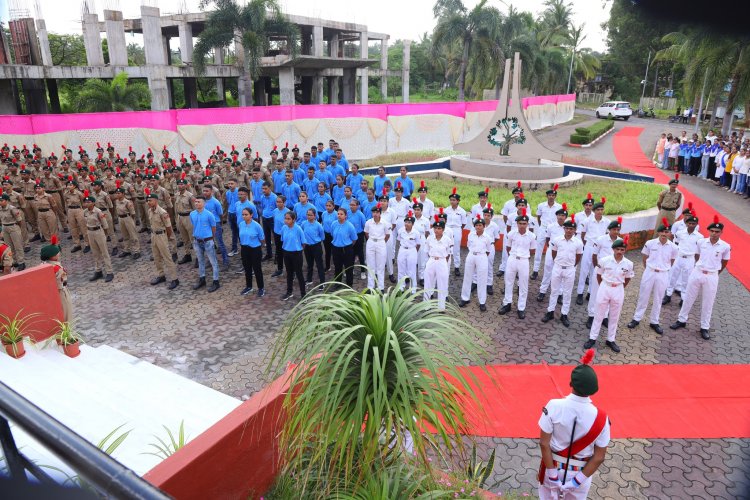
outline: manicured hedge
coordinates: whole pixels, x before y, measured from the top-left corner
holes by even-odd
[[[589,144],[606,132],[612,128],[613,128],[614,124],[613,120],[606,119],[606,120],[599,121],[588,127],[580,127],[575,129],[575,133],[570,135],[570,144]]]

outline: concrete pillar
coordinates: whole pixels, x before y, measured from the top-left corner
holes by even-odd
[[[164,55],[166,62],[167,65],[171,65],[173,61],[172,60],[171,54],[170,43],[171,37],[167,36],[163,36],[163,41]]]
[[[340,77],[328,77],[328,104],[339,104],[339,93]]]
[[[312,104],[324,104],[324,80],[325,78],[317,74],[313,77],[312,100]]]
[[[29,114],[48,114],[47,98],[45,84],[45,80],[41,79],[22,79],[21,84],[24,95],[26,106],[26,112]]]
[[[323,55],[324,40],[323,35],[323,29],[322,25],[313,26],[313,51],[313,55],[317,57],[322,57]]]
[[[19,104],[17,98],[17,81],[14,79],[9,79],[5,80],[0,80],[0,114],[5,115],[11,115],[20,114]]]
[[[42,19],[38,19],[36,22],[37,29],[37,33],[41,55],[42,63],[45,66],[51,66],[53,65],[47,30],[46,29],[46,22]]]
[[[216,78],[216,84],[217,94],[222,101],[226,101],[224,83],[222,78]],[[214,64],[224,64],[224,55],[223,48],[217,46],[214,50]]]
[[[253,83],[254,105],[259,106],[265,106],[268,104],[266,100],[267,98],[266,85],[267,81],[263,76]]]
[[[143,34],[143,38],[146,60],[147,65],[167,65],[167,52],[164,46],[164,38],[162,34],[160,16],[160,12],[158,8],[141,5],[141,18]],[[164,86],[166,87],[166,81]]]
[[[151,110],[165,110],[169,109],[170,103],[170,94],[166,77],[163,68],[152,68],[149,72],[148,83],[149,89],[151,93]]]
[[[403,50],[402,73],[402,99],[403,103],[409,103],[409,85],[410,63],[410,50],[411,40],[403,40]]]
[[[331,38],[329,42],[329,57],[335,58],[339,58],[340,56],[339,52],[340,48],[339,36],[336,32]]]
[[[388,67],[388,38],[381,39],[381,60],[380,64],[381,74],[381,95],[384,101],[387,100],[388,88],[387,74],[386,74]]]
[[[368,91],[369,87],[368,68],[364,66],[361,70],[360,83],[360,104],[368,104]],[[368,59],[368,38],[366,32],[362,32],[360,35],[360,58],[364,59]]]
[[[346,67],[343,71],[343,97],[342,104],[354,104],[355,100],[356,86],[356,69],[346,69]]]
[[[128,66],[127,46],[125,39],[123,16],[121,11],[108,10],[104,10],[105,29],[106,29],[108,48],[110,66]]]
[[[181,22],[178,26],[179,37],[180,41],[180,53],[183,64],[192,64],[193,52],[193,38],[192,25],[186,22]]]
[[[294,87],[295,79],[293,67],[281,67],[279,70],[280,105],[295,105],[295,92]]]
[[[98,14],[84,14],[82,20],[82,28],[87,61],[88,66],[104,66],[104,60],[99,29]],[[146,43],[146,50],[148,54],[148,46]]]

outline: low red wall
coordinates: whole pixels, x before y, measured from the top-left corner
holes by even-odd
[[[35,313],[39,314],[30,326],[34,331],[30,334],[36,342],[49,338],[59,330],[56,320],[63,321],[63,310],[56,284],[53,266],[43,264],[23,271],[0,277],[0,313],[12,318],[20,311],[22,316]]]
[[[178,500],[199,499],[233,499],[258,498],[268,490],[277,474],[279,457],[278,440],[283,422],[283,401],[289,389],[289,375],[286,374],[273,382],[203,433],[148,472],[144,478]]]

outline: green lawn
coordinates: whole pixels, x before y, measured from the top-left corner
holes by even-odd
[[[580,211],[582,207],[582,201],[589,191],[595,200],[599,200],[603,195],[607,199],[605,214],[617,214],[630,213],[651,208],[655,206],[658,195],[664,188],[660,185],[642,182],[614,181],[585,181],[575,186],[559,188],[557,202],[568,204],[570,210]],[[481,184],[468,182],[459,182],[455,184],[450,180],[438,179],[424,179],[429,190],[428,197],[438,206],[448,206],[448,196],[455,185],[458,193],[462,196],[460,205],[468,211],[478,200],[478,192],[484,188]],[[512,196],[509,190],[490,189],[489,196],[489,202],[499,209]],[[525,192],[525,195],[534,211],[538,204],[546,200],[545,190]],[[421,179],[418,174],[411,177],[417,187]],[[373,177],[367,177],[371,184]]]
[[[398,165],[408,163],[423,162],[454,155],[462,153],[452,150],[419,150],[415,151],[399,152],[389,154],[379,155],[370,159],[360,160],[353,161],[358,164],[360,168],[369,168],[377,166],[381,166]]]

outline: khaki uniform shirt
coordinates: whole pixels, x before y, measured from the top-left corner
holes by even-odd
[[[116,189],[117,189],[116,183],[116,179],[113,175],[113,177],[103,179],[103,188],[109,195],[113,195]]]
[[[193,201],[194,197],[193,193],[188,190],[184,190],[186,191],[182,194],[178,192],[175,196],[174,201],[174,206],[176,214],[179,215],[189,214],[194,208],[193,205]]]
[[[48,193],[58,192],[62,190],[63,186],[62,181],[58,177],[50,175],[49,178],[45,176],[42,180],[45,186],[45,191]]]
[[[147,211],[152,231],[166,231],[167,227],[171,227],[171,223],[169,215],[165,209],[160,206],[158,206],[154,209],[148,206]]]
[[[15,223],[19,223],[23,220],[21,214],[20,210],[14,206],[12,204],[8,203],[5,208],[0,207],[0,223],[4,225],[11,225]]]
[[[668,210],[676,210],[679,206],[681,199],[682,195],[678,190],[673,193],[670,191],[664,191],[659,195],[661,209]]]
[[[34,204],[37,210],[51,210],[54,206],[54,202],[52,196],[49,194],[45,193],[40,195],[35,195],[34,200]]]
[[[36,185],[34,181],[30,179],[31,180],[25,181],[21,180],[20,186],[21,190],[20,191],[27,201],[31,201],[35,196],[35,187]]]
[[[136,215],[135,208],[131,200],[125,199],[121,200],[116,200],[115,203],[116,212],[119,218],[120,217],[129,215],[133,217]]]
[[[114,206],[111,197],[103,190],[98,193],[94,193],[92,194],[96,199],[95,203],[95,207],[103,211],[111,209]]]
[[[171,197],[168,192],[164,187],[160,185],[159,187],[152,191],[159,195],[158,202],[159,206],[163,208],[172,208],[172,201]]]
[[[82,208],[82,202],[81,200],[83,196],[82,192],[76,189],[72,193],[69,189],[65,189],[62,194],[65,204],[68,209],[73,208]]]
[[[83,213],[86,223],[87,229],[95,229],[99,227],[106,230],[108,226],[105,215],[100,209],[95,206],[91,210],[85,209]]]

